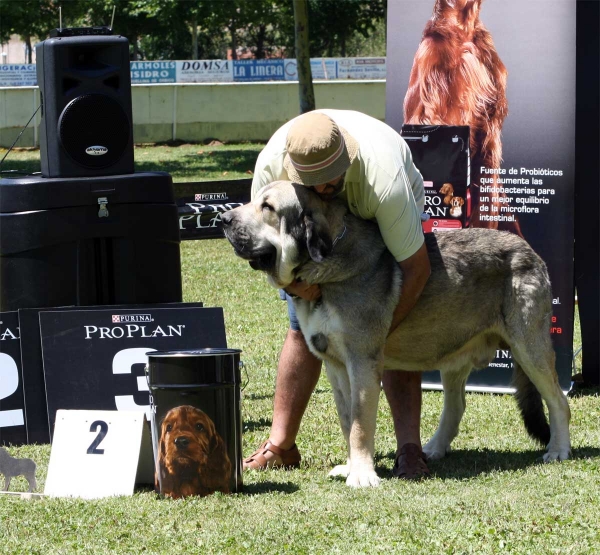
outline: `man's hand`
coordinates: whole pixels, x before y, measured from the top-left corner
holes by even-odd
[[[317,284],[311,285],[305,282],[297,280],[284,289],[288,294],[292,296],[296,296],[308,301],[313,301],[318,299],[321,295],[320,287]]]

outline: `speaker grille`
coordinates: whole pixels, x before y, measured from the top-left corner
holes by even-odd
[[[59,118],[58,125],[59,138],[65,150],[73,160],[85,167],[94,168],[106,167],[115,164],[125,153],[130,137],[130,124],[126,113],[118,102],[110,97],[102,94],[88,94],[77,97],[67,105]]]

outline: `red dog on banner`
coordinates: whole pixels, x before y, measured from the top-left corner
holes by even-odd
[[[436,0],[432,17],[426,25],[420,45],[415,56],[404,104],[404,120],[405,124],[430,125],[468,125],[470,129],[471,180],[475,186],[472,193],[474,209],[469,222],[472,227],[503,228],[521,235],[518,222],[480,221],[479,183],[482,166],[492,170],[500,167],[502,156],[501,129],[508,110],[506,91],[507,71],[496,51],[491,35],[478,18],[482,0]],[[489,208],[486,214],[500,214],[499,208],[503,203],[498,199],[487,202]],[[493,197],[505,197],[503,192]],[[494,186],[498,180],[494,175]]]

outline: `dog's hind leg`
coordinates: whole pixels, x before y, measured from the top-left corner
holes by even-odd
[[[512,352],[515,363],[515,385],[517,389],[517,401],[527,429],[530,434],[544,444],[548,439],[545,417],[542,405],[537,394],[541,395],[548,408],[550,424],[550,435],[547,450],[543,457],[544,462],[568,459],[571,451],[569,425],[570,417],[570,410],[566,397],[560,388],[555,370],[555,355],[549,339],[541,341],[535,339],[521,345],[512,345]],[[531,383],[536,388],[537,392],[532,391]]]
[[[349,438],[350,434],[351,402],[350,383],[348,373],[344,365],[327,360],[326,365],[326,372],[333,391],[335,401],[339,420],[346,444],[347,452],[347,463],[342,465],[336,465],[329,473],[330,478],[340,476],[347,478],[350,472],[350,449]]]
[[[5,486],[3,491],[8,491],[11,481],[12,477],[6,474],[5,473],[4,478]]]
[[[548,276],[545,268],[528,254],[522,252],[511,260],[513,274],[509,285],[511,293],[505,296],[503,309],[507,334],[505,338],[511,349],[515,363],[515,384],[517,388],[517,400],[528,431],[541,442],[545,443],[549,440],[543,460],[547,461],[568,459],[570,452],[570,438],[569,431],[570,411],[567,399],[560,389],[555,368],[555,355],[549,331],[552,308],[551,301],[552,295]],[[542,404],[539,400],[540,394],[548,407],[550,430],[549,437]],[[539,394],[532,390],[531,383]]]
[[[436,431],[432,437],[422,449],[428,460],[434,460],[443,458],[450,450],[451,443],[458,433],[460,423],[466,407],[465,389],[466,381],[471,370],[470,364],[458,370],[441,372],[441,377],[444,395],[444,402],[442,414]]]

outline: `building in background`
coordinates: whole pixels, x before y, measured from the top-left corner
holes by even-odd
[[[8,42],[0,43],[0,64],[11,64],[28,63],[28,58],[26,44],[22,41],[20,39],[18,35],[12,35]],[[35,63],[35,46],[33,44],[32,63]]]

